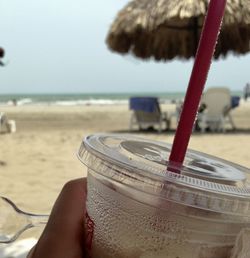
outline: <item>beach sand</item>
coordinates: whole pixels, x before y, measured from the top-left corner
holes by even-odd
[[[104,106],[70,106],[66,107],[54,106],[18,106],[0,107],[0,110],[6,113],[10,119],[15,119],[17,127],[17,132],[13,134],[0,134],[0,183],[1,195],[9,198],[25,211],[37,213],[49,213],[54,202],[64,184],[69,180],[80,177],[86,176],[86,167],[77,159],[76,154],[82,140],[87,135],[99,132],[120,133],[129,133],[129,126],[130,112],[127,105],[109,105]],[[225,133],[194,133],[189,144],[190,148],[223,158],[250,168],[250,102],[246,103],[242,102],[240,106],[231,112],[237,128],[236,132],[229,130]],[[176,126],[176,122],[173,118],[171,131],[159,133],[155,132],[142,132],[133,131],[133,134],[138,136],[172,143]],[[23,237],[38,236],[41,230],[31,230],[23,235]],[[174,105],[162,105],[163,111],[174,111]]]

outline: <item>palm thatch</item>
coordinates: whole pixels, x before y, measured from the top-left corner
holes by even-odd
[[[209,1],[207,0],[134,0],[129,3],[119,12],[110,29],[106,41],[111,50],[122,54],[131,53],[138,57],[145,59],[153,57],[157,60],[169,60],[177,57],[187,59],[194,56],[197,48],[201,31]],[[222,27],[214,57],[226,56],[230,50],[235,54],[246,54],[250,49],[250,0],[228,0],[223,21]]]

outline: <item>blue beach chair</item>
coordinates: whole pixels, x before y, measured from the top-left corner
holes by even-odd
[[[166,112],[161,112],[160,106],[157,98],[155,97],[131,97],[130,100],[129,104],[130,110],[134,111],[133,112],[131,116],[130,123],[130,130],[134,130],[133,129],[136,125],[140,130],[144,130],[153,127],[153,129],[156,125],[158,131],[160,132],[164,129],[168,129],[169,127],[170,120],[169,120]]]

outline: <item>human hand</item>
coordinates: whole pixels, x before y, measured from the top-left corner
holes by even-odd
[[[84,249],[84,215],[86,211],[86,178],[82,178],[71,181],[65,184],[54,205],[48,222],[40,238],[37,243],[32,249],[27,257],[28,258],[81,258],[86,257],[86,253]]]

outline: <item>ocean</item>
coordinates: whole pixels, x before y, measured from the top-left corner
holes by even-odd
[[[124,104],[128,104],[129,97],[138,96],[149,96],[158,97],[161,103],[171,103],[181,101],[185,97],[185,92],[155,92],[150,93],[92,93],[84,94],[86,93],[66,94],[68,93],[60,94],[0,94],[0,105],[2,106],[15,104],[20,106],[23,105],[49,105],[64,106],[87,105],[105,105]],[[232,92],[232,95],[242,96],[242,92],[238,91]]]

